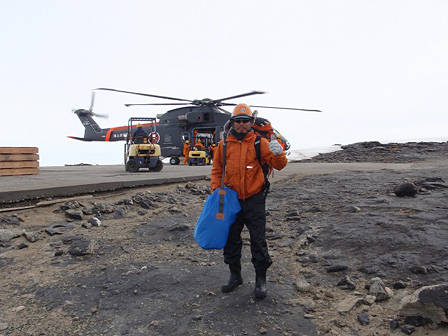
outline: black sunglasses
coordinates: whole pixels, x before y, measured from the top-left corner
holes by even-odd
[[[236,119],[233,119],[234,122],[239,123],[246,123],[250,122],[250,119],[246,118],[240,118]]]

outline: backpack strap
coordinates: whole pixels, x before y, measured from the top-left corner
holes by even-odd
[[[264,177],[264,184],[262,190],[263,192],[264,190],[264,197],[266,198],[270,190],[270,183],[268,177],[270,169],[269,165],[265,162],[266,163],[262,164],[261,157],[261,136],[257,134],[254,145],[255,147],[257,159],[262,169]]]
[[[222,159],[223,163],[223,168],[221,184],[221,190],[224,190],[225,185],[224,184],[225,177],[226,161],[226,155],[227,141],[226,136],[223,140],[223,155]]]
[[[257,159],[261,167],[261,136],[257,134],[254,145],[255,147]]]
[[[216,213],[216,218],[219,219],[224,220],[224,215],[223,211],[224,207],[224,197],[226,193],[225,189],[224,181],[225,177],[226,159],[226,154],[227,140],[226,136],[224,136],[223,143],[223,167],[221,183],[221,187],[218,193],[219,193],[219,209],[217,215]]]

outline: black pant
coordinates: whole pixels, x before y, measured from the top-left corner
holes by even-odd
[[[224,248],[224,262],[227,264],[231,264],[237,262],[241,259],[242,243],[241,235],[244,225],[248,228],[250,235],[252,259],[251,260],[256,270],[257,269],[266,269],[273,263],[269,255],[266,240],[266,224],[265,201],[264,193],[260,192],[245,200],[239,200],[242,209],[237,215],[235,222],[231,225],[228,239]]]

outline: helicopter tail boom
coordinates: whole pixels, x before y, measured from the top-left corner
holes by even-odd
[[[92,117],[92,111],[81,109],[74,111],[74,112],[79,118],[85,129],[84,136],[85,137],[67,136],[68,138],[77,140],[90,142],[93,141],[104,141],[108,142],[117,141],[122,141],[126,140],[128,128],[127,126],[122,126],[102,129],[96,122]],[[142,125],[145,130],[154,128],[154,123],[145,123]],[[137,125],[132,127],[133,130],[137,129]]]
[[[73,112],[78,116],[85,129],[84,137],[82,139],[81,137],[67,136],[70,138],[83,141],[105,141],[106,132],[107,130],[101,128],[92,117],[92,112],[88,110],[83,109],[79,109]]]

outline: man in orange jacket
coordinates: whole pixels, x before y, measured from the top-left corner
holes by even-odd
[[[266,273],[272,261],[269,255],[265,236],[266,226],[265,201],[263,190],[265,179],[260,163],[257,158],[255,143],[257,136],[251,127],[255,119],[249,106],[245,104],[238,104],[234,109],[229,122],[230,129],[226,142],[226,163],[224,184],[238,193],[241,210],[238,214],[236,220],[230,228],[229,235],[224,251],[224,262],[229,265],[230,273],[230,279],[222,288],[222,292],[230,292],[242,284],[241,269],[241,258],[242,246],[241,233],[245,224],[249,231],[251,243],[252,262],[256,272],[255,297],[261,299],[267,295],[266,282]],[[272,167],[278,170],[283,169],[288,162],[280,144],[276,141],[269,142],[266,138],[260,137],[260,144],[261,164],[266,162]],[[223,171],[223,141],[221,140],[214,154],[213,165],[211,176],[211,191],[220,188]]]
[[[194,146],[195,147],[196,147],[198,151],[202,151],[204,150],[204,146],[201,140],[199,138]]]
[[[213,158],[217,149],[217,147],[215,143],[213,143],[210,148],[211,154],[210,152],[211,158],[213,161]]]
[[[189,140],[186,140],[184,145],[183,147],[183,151],[184,159],[183,164],[186,165],[189,157],[190,147]]]

